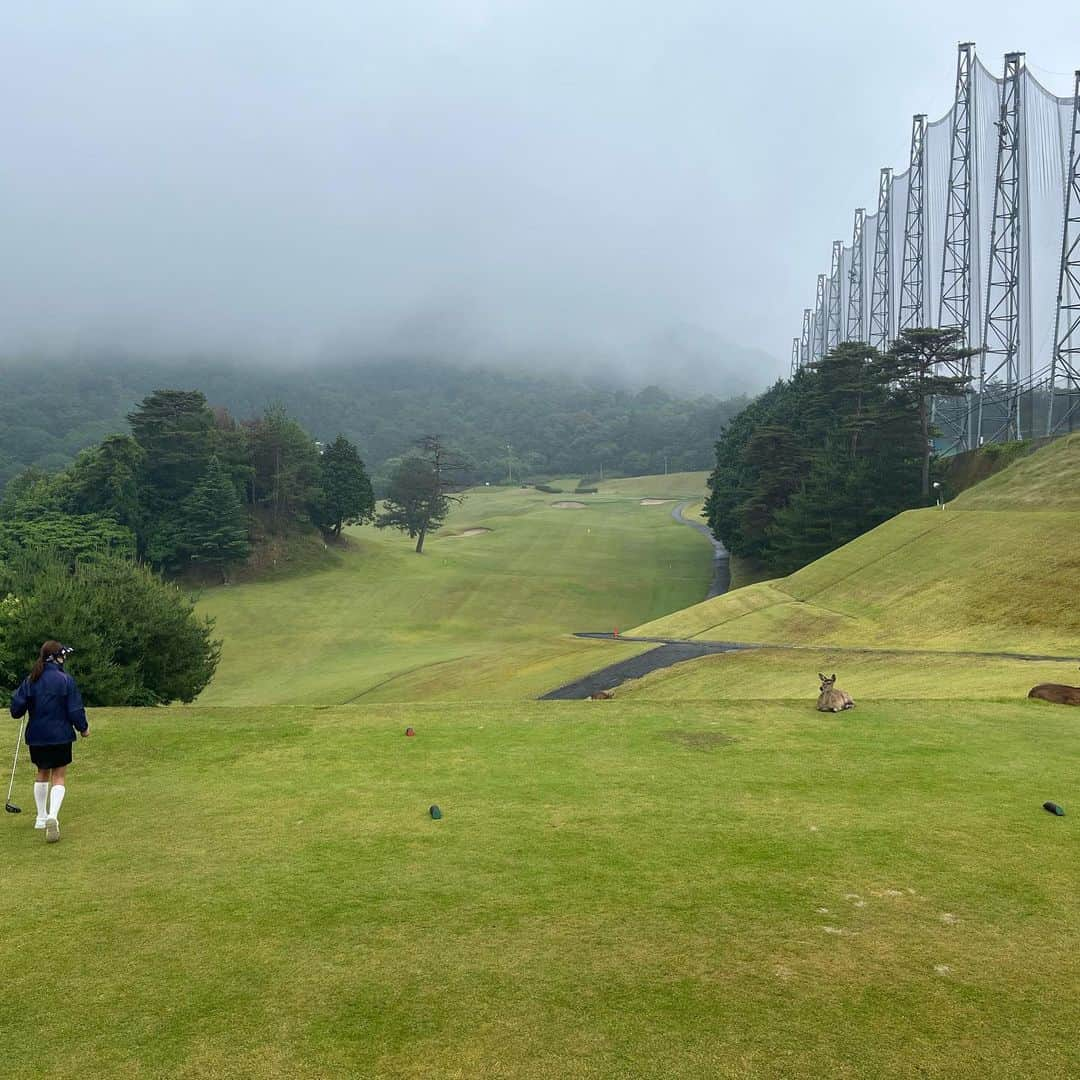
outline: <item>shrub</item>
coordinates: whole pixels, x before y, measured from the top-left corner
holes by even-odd
[[[536,484],[535,486],[536,490],[550,494],[559,494],[563,493],[563,489],[546,484]]]
[[[27,671],[43,640],[54,638],[76,648],[70,665],[88,706],[141,706],[193,700],[212,678],[220,655],[220,642],[212,640],[212,621],[196,617],[192,599],[142,565],[117,556],[105,555],[72,565],[50,553],[33,550],[20,553],[0,567],[0,596],[7,597],[0,613],[0,656],[17,672]]]

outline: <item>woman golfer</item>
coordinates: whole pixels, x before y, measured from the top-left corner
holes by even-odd
[[[29,711],[30,718],[25,731],[25,739],[32,761],[37,767],[34,795],[37,813],[35,828],[45,830],[47,843],[57,842],[60,837],[58,816],[65,794],[66,769],[72,759],[72,745],[76,730],[85,738],[89,735],[89,728],[80,694],[74,678],[64,671],[64,662],[72,649],[50,640],[44,643],[30,673],[13,696],[10,709],[13,718],[20,719]]]

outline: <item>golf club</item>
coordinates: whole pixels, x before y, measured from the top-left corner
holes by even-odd
[[[5,804],[5,812],[12,814],[18,814],[22,812],[21,808],[12,803],[11,799],[20,747],[22,741],[23,725],[20,721],[18,732],[9,787]]]

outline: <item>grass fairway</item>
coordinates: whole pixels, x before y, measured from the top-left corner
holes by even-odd
[[[219,673],[199,703],[237,705],[304,702],[315,704],[412,700],[519,699],[533,697],[642,648],[628,643],[617,647],[571,638],[573,631],[626,627],[688,606],[706,594],[711,576],[711,548],[702,536],[670,519],[671,505],[641,506],[641,497],[674,499],[703,491],[705,473],[614,480],[594,495],[547,495],[531,489],[480,489],[472,491],[417,557],[411,541],[400,533],[358,528],[332,567],[316,573],[208,590],[200,609],[214,616],[225,645]],[[559,501],[584,502],[583,509],[555,509]]]
[[[59,845],[47,846],[26,815],[2,821],[0,860],[7,899],[0,953],[7,982],[0,1006],[6,1077],[626,1077],[1021,1077],[1078,1075],[1080,1058],[1071,993],[1080,982],[1080,849],[1073,817],[1053,818],[1039,806],[1049,798],[1075,809],[1080,760],[1076,712],[1028,702],[877,702],[838,717],[816,715],[810,701],[683,703],[633,702],[102,711],[93,715],[94,738],[77,749]],[[16,790],[25,808],[33,773],[23,767]],[[426,816],[433,801],[445,810],[442,822]]]

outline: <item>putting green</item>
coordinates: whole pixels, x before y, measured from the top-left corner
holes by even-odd
[[[553,496],[530,489],[477,488],[452,514],[443,531],[428,538],[423,556],[415,556],[412,542],[402,534],[365,528],[349,531],[347,547],[321,572],[207,590],[199,605],[215,618],[225,648],[217,677],[199,701],[203,704],[334,703],[398,700],[528,699],[645,647],[627,644],[612,647],[572,638],[573,631],[622,628],[686,607],[706,594],[711,576],[711,549],[705,538],[671,519],[669,506],[641,507],[641,497],[677,497],[704,490],[705,473],[618,480],[602,486],[601,493],[579,497],[585,508],[569,512],[552,507]]]

